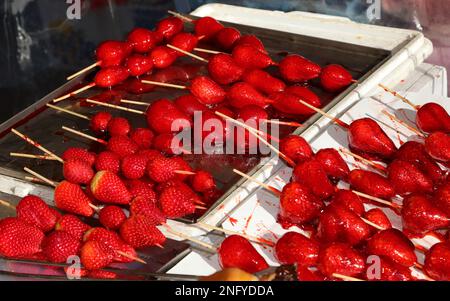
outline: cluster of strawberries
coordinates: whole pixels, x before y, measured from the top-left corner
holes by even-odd
[[[280,197],[279,223],[286,228],[297,226],[312,231],[310,238],[295,232],[289,232],[279,239],[273,249],[280,264],[297,264],[298,280],[318,280],[335,279],[336,274],[370,280],[369,264],[366,259],[371,255],[378,255],[380,276],[376,280],[403,281],[416,279],[412,274],[411,267],[419,268],[434,280],[450,280],[450,244],[448,234],[450,223],[450,176],[444,166],[448,165],[450,152],[450,117],[444,109],[436,104],[429,103],[421,107],[417,115],[417,125],[427,136],[424,143],[413,141],[406,142],[398,149],[377,123],[370,119],[357,119],[348,127],[349,146],[364,157],[383,161],[388,167],[380,165],[378,172],[359,169],[350,170],[345,161],[335,149],[321,149],[315,155],[307,142],[299,136],[288,136],[280,141],[280,150],[295,162],[292,179],[279,193]],[[222,267],[238,267],[248,272],[253,273],[266,269],[269,265],[244,237],[229,236],[222,245],[219,253]],[[376,204],[357,193],[358,192],[390,201],[383,206],[392,207],[403,223],[403,231],[393,228],[390,220],[379,207],[366,211],[364,204]],[[433,235],[441,241],[427,250],[423,247],[412,243],[411,238],[420,238],[426,235]],[[428,140],[435,134],[446,138],[440,141],[437,149],[431,150]],[[425,252],[425,263],[423,267],[417,263],[417,250]],[[348,182],[351,190],[339,189],[334,185],[340,181]],[[395,197],[403,197],[402,205],[391,201]]]

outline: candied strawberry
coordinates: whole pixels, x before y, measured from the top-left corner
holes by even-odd
[[[320,250],[319,254],[318,263],[319,261],[318,268],[323,274],[328,277],[334,277],[335,273],[352,277],[356,277],[360,275],[364,272],[365,268],[365,261],[363,256],[359,252],[355,250],[349,245],[342,243],[333,243],[325,247]]]
[[[309,266],[311,265],[315,265],[317,262],[319,251],[319,243],[301,234],[294,232],[288,232],[281,237],[277,242],[275,248],[276,257],[281,264],[293,264]]]
[[[335,188],[328,178],[326,173],[324,169],[320,163],[317,160],[313,159],[301,163],[296,166],[293,171],[292,179],[296,182],[301,183],[309,187],[314,194],[318,197],[322,199],[326,199],[332,195],[335,191]]]

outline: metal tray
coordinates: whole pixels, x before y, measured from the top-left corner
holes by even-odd
[[[61,130],[62,125],[88,132],[88,121],[54,111],[44,106],[54,98],[88,81],[91,74],[84,78],[77,78],[67,83],[4,123],[0,127],[0,175],[20,179],[24,177],[23,167],[27,166],[54,180],[62,180],[61,167],[58,162],[11,158],[9,152],[40,153],[35,148],[9,132],[12,127],[16,128],[56,153],[61,154],[68,146],[80,146],[98,150],[100,146],[93,142],[66,133]],[[327,64],[331,62],[341,64],[350,70],[354,77],[360,83],[384,63],[394,52],[294,34],[235,24],[227,24],[237,28],[244,34],[255,34],[263,41],[268,51],[274,60],[278,60],[287,53],[298,53],[322,65]],[[244,181],[232,172],[233,167],[251,174],[259,169],[258,164],[262,158],[258,156],[224,155],[185,155],[186,160],[196,167],[202,168],[212,172],[220,188],[224,193],[203,216],[188,218],[183,221],[194,223],[197,219],[204,220],[215,209]],[[102,107],[96,107],[92,108],[81,106],[79,101],[70,99],[57,104],[83,114],[91,115],[100,110],[110,111],[116,116],[123,116],[129,118],[135,126],[145,126],[145,118],[134,114]],[[158,88],[153,92],[137,96],[124,94],[122,98],[150,101],[160,98],[167,98],[172,99],[185,93],[174,89]],[[312,83],[312,89],[319,94],[324,104],[325,111],[331,108],[350,93],[358,85],[354,84],[338,95],[327,93],[317,88],[317,83]],[[306,129],[321,116],[315,115],[306,120],[302,120],[304,127],[297,129],[294,133],[300,133]],[[174,65],[178,66],[190,64],[193,69],[202,65],[187,58],[182,58]],[[79,97],[89,97],[99,92],[99,90],[91,89]],[[10,187],[1,187],[2,191],[15,191]],[[286,134],[294,129],[281,128],[282,132]],[[201,45],[210,48],[215,47],[210,45]],[[200,72],[205,72],[204,68],[200,68]]]

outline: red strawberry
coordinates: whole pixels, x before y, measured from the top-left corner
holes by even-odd
[[[419,129],[427,133],[431,133],[440,131],[449,134],[450,132],[450,117],[446,110],[440,105],[436,103],[430,102],[421,106],[417,112],[416,119],[416,123]]]
[[[277,64],[265,53],[249,44],[240,44],[235,46],[232,52],[232,56],[235,62],[243,68],[246,69],[263,69],[269,66]]]
[[[226,51],[232,50],[233,47],[235,43],[239,40],[241,36],[240,32],[236,29],[231,27],[226,27],[219,30],[215,36],[215,41],[218,46],[222,49]]]
[[[126,219],[127,218],[122,208],[116,206],[110,205],[102,208],[99,212],[99,220],[102,225],[107,228],[112,230],[119,229],[121,225]]]
[[[104,151],[98,154],[95,164],[95,169],[98,171],[110,171],[117,174],[120,170],[120,160],[119,156],[115,153],[110,151]]]
[[[138,145],[140,149],[147,149],[151,147],[153,138],[154,136],[153,132],[150,129],[146,128],[135,128],[130,134],[130,138]]]
[[[147,158],[143,155],[139,154],[134,154],[125,157],[122,159],[121,168],[122,173],[126,178],[131,179],[137,179],[141,178],[145,175],[147,162]]]
[[[174,63],[177,58],[175,51],[170,48],[166,46],[156,46],[150,53],[150,57],[152,60],[153,64],[155,68],[164,69],[168,67]]]
[[[48,236],[43,240],[42,246],[43,252],[48,260],[51,262],[60,263],[65,263],[69,256],[78,255],[81,247],[80,241],[70,234],[64,231],[54,231]]]
[[[388,199],[392,198],[395,194],[394,188],[387,178],[382,176],[377,173],[372,172],[358,169],[355,169],[350,172],[349,177],[349,183],[353,189],[367,194],[379,198]]]
[[[367,253],[373,255],[384,256],[391,259],[395,263],[408,267],[413,266],[417,259],[414,252],[415,248],[411,241],[400,231],[396,229],[390,228],[392,229],[383,230],[379,232],[369,239],[367,245]]]
[[[155,203],[157,198],[156,197],[156,193],[153,191],[152,186],[153,185],[151,182],[147,182],[142,180],[133,180],[126,183],[129,191],[133,198],[140,197],[150,202]]]
[[[149,178],[158,183],[165,182],[176,177],[178,175],[174,172],[178,170],[183,170],[181,166],[180,167],[180,162],[171,158],[162,157],[158,157],[148,163],[147,167],[147,171]]]
[[[72,213],[85,216],[90,216],[94,214],[94,210],[89,206],[91,205],[89,197],[85,194],[79,185],[74,184],[67,181],[62,181],[56,188],[54,194],[54,199],[56,207],[62,210]]]
[[[226,93],[223,88],[207,76],[197,76],[192,80],[190,90],[191,92],[198,100],[200,102],[207,105],[220,103],[225,100]]]
[[[348,136],[349,144],[351,148],[359,151],[379,156],[382,158],[391,158],[394,154],[396,150],[396,147],[392,141],[381,128],[376,121],[369,118],[361,118],[352,122],[348,130]]]
[[[97,61],[100,61],[102,67],[120,65],[126,56],[127,56],[125,44],[119,41],[108,40],[103,42],[97,47],[96,52]]]
[[[192,176],[191,181],[192,187],[194,191],[199,192],[204,192],[215,188],[216,186],[214,178],[209,172],[203,170],[199,170]]]
[[[446,163],[450,161],[450,135],[442,132],[435,132],[428,136],[425,140],[425,148],[427,152],[430,156],[436,160]]]
[[[315,107],[321,107],[321,102],[318,96],[312,91],[305,87],[299,87],[295,86],[295,90],[291,88],[287,88],[284,92],[278,92],[270,95],[270,97],[273,101],[273,106],[279,111],[287,114],[291,114],[309,116],[314,114],[315,112],[301,103],[300,100],[301,100]]]
[[[440,210],[435,206],[431,197],[419,194],[411,194],[404,199],[402,209],[403,225],[405,229],[415,233],[425,233],[429,231],[446,228],[450,225],[450,221],[446,214]]]
[[[397,159],[391,162],[388,167],[388,177],[397,194],[402,195],[406,195],[412,193],[431,193],[433,190],[433,182],[414,165],[406,161],[400,160]]]
[[[65,161],[72,159],[78,159],[84,161],[90,166],[94,165],[96,158],[96,154],[87,150],[83,148],[72,147],[68,147],[62,155],[61,158]]]
[[[98,112],[100,113],[96,113],[91,119],[90,124],[90,129],[96,133],[101,133],[106,132],[108,125],[109,121],[113,118],[111,114],[108,112]]]
[[[67,214],[61,217],[58,221],[55,227],[56,232],[57,231],[64,231],[70,234],[74,237],[79,240],[81,240],[85,232],[91,228],[90,226],[84,223],[77,217],[73,215]]]
[[[64,162],[63,167],[63,175],[66,180],[72,183],[77,184],[88,184],[91,180],[94,175],[94,172],[90,165],[85,161],[78,159],[69,159]]]
[[[447,241],[438,243],[431,247],[426,254],[425,259],[424,271],[425,271],[427,275],[438,281],[450,281],[450,242]]]
[[[129,71],[132,76],[136,76],[136,77],[149,73],[153,68],[153,61],[150,57],[143,55],[138,54],[134,54],[130,56],[127,59],[125,64]]]
[[[164,133],[179,132],[179,126],[190,126],[190,117],[177,108],[170,100],[166,99],[160,99],[155,101],[151,104],[147,110],[147,123],[149,127],[158,133]]]
[[[326,281],[327,279],[320,271],[316,270],[310,270],[308,267],[304,266],[297,266],[297,280],[300,281]]]
[[[16,208],[17,218],[26,223],[30,225],[38,228],[44,232],[48,232],[54,228],[57,221],[57,217],[48,205],[40,198],[32,195],[28,195],[20,200]]]
[[[434,203],[436,207],[437,207],[444,212],[448,216],[450,216],[450,182],[448,182],[438,187],[435,193],[434,199]]]
[[[154,201],[150,201],[142,197],[135,197],[131,203],[130,208],[130,213],[132,216],[139,215],[143,215],[147,217],[150,222],[154,225],[160,225],[166,223],[166,219],[164,215],[156,205]]]
[[[170,42],[171,45],[176,47],[187,52],[192,52],[197,45],[198,43],[198,37],[190,33],[182,32],[180,32],[173,37]],[[180,52],[176,51],[177,56],[183,56],[184,54]]]
[[[139,154],[144,155],[147,159],[148,163],[156,158],[161,157],[163,156],[160,151],[159,151],[152,149],[145,149],[147,150],[143,150],[139,151]]]
[[[238,235],[231,235],[226,238],[222,243],[218,250],[219,260],[222,268],[239,268],[249,273],[255,273],[266,269],[269,267],[267,263],[263,257],[257,252],[250,242],[243,237]]]
[[[379,279],[368,279],[370,280],[393,281],[410,281],[417,280],[411,275],[411,270],[407,267],[398,264],[388,259],[389,258],[379,257],[381,266],[380,267],[380,275]],[[368,268],[367,277],[371,276]],[[374,276],[379,276],[375,274]]]
[[[261,94],[254,88],[250,84],[243,82],[239,82],[232,85],[228,91],[227,97],[230,105],[236,108],[241,108],[245,106],[252,105],[259,106],[263,108],[268,106],[272,101]]]
[[[251,85],[256,89],[261,92],[266,94],[270,94],[278,92],[283,92],[286,87],[284,82],[272,76],[268,73],[262,70],[258,69],[253,69],[246,72],[243,76],[242,80],[247,83]]]
[[[89,272],[86,276],[87,278],[98,279],[117,279],[119,275],[113,272],[101,270],[91,270],[93,271],[89,271]]]
[[[153,32],[150,30],[143,28],[135,28],[127,35],[127,40],[132,46],[134,52],[141,53],[147,53],[152,49],[160,42],[161,38],[158,33]]]
[[[135,248],[147,247],[156,245],[160,245],[164,244],[165,240],[164,236],[154,225],[150,219],[142,215],[134,215],[136,216],[129,217],[122,225],[120,229],[120,234],[123,240]]]
[[[103,88],[109,88],[116,85],[120,84],[128,78],[129,74],[128,70],[124,67],[120,66],[110,66],[112,67],[108,67],[100,69],[96,74],[94,78],[94,82],[96,86]]]
[[[187,215],[191,214],[195,212],[195,202],[200,200],[197,194],[193,191],[186,185],[180,185],[181,183],[166,188],[161,191],[159,198],[159,205],[161,209],[165,216],[169,218],[174,218],[183,217]]]
[[[342,157],[338,151],[332,148],[327,148],[319,150],[316,154],[315,158],[321,165],[330,179],[334,181],[342,180],[346,180],[350,172],[349,168],[347,164]]]
[[[303,184],[309,187],[314,194],[321,199],[326,199],[332,195],[335,191],[335,188],[328,178],[326,173],[323,167],[317,160],[313,159],[306,161],[299,164],[294,168],[292,177],[293,181]]]
[[[208,63],[208,70],[209,74],[213,80],[220,84],[225,85],[230,84],[239,80],[240,80],[245,70],[238,65],[237,65],[230,54],[220,53],[212,56]]]
[[[141,80],[146,78],[138,78],[132,77],[127,80],[124,84],[126,92],[131,93],[129,94],[141,95],[147,93],[148,93],[154,90],[156,86],[150,84],[142,83]],[[153,61],[152,59],[152,63],[153,65]]]
[[[312,158],[313,152],[308,142],[302,137],[295,135],[289,135],[280,140],[280,151],[293,161],[298,164],[308,160]]]
[[[131,199],[131,195],[127,189],[123,181],[115,174],[109,171],[99,171],[94,177],[90,185],[91,190],[95,198],[100,201],[105,203],[120,204],[129,204]]]
[[[91,270],[95,270],[103,268],[107,266],[113,262],[114,254],[114,250],[113,250],[104,244],[98,241],[89,241],[83,244],[81,249],[80,256],[81,262],[86,269]]]
[[[158,22],[156,26],[156,32],[160,33],[166,40],[169,40],[174,36],[179,33],[183,31],[184,27],[183,21],[180,19],[176,17],[167,17]]]
[[[259,39],[254,35],[242,35],[240,39],[238,40],[234,46],[246,44],[252,46],[257,49],[264,53],[267,53],[263,44],[260,39]]]
[[[107,150],[108,150],[116,154],[121,158],[125,157],[125,156],[133,154],[137,152],[139,147],[136,143],[129,138],[125,136],[114,136],[109,139],[107,146]]]
[[[331,200],[331,204],[338,205],[348,209],[353,212],[359,216],[362,216],[365,212],[364,204],[360,197],[354,193],[352,191],[343,189],[338,189],[334,194]]]
[[[198,101],[196,97],[195,97],[191,94],[188,94],[177,97],[174,101],[174,102],[178,109],[179,109],[186,114],[190,116],[194,116],[195,111],[201,112],[206,111],[208,108],[203,104]]]
[[[353,249],[350,245],[342,243],[333,243],[320,250],[319,254],[318,263],[319,261],[318,268],[323,274],[328,277],[332,277],[335,273],[352,277],[355,277],[362,274],[365,269],[365,261],[363,256],[357,251]]]
[[[393,227],[389,219],[383,211],[379,208],[373,208],[364,213],[363,217],[367,220],[375,224],[384,229],[388,229]]]
[[[423,144],[415,141],[409,141],[404,143],[395,154],[395,158],[406,161],[413,164],[429,177],[433,180],[434,183],[440,183],[443,179],[445,177],[445,173],[433,159],[430,155],[428,155],[425,148]]]
[[[323,68],[320,74],[320,79],[321,85],[324,89],[328,91],[333,92],[339,91],[347,87],[351,84],[353,79],[351,74],[343,67],[334,63]]]
[[[195,33],[198,37],[205,36],[204,40],[206,40],[216,35],[224,26],[218,22],[218,21],[211,17],[203,17],[194,21],[194,25],[195,25],[194,29]]]
[[[153,148],[158,151],[168,155],[177,155],[181,154],[186,151],[183,147],[182,141],[179,139],[176,133],[164,133],[158,135],[154,137],[153,142]]]
[[[17,257],[35,254],[41,250],[41,243],[45,236],[43,232],[36,227],[27,224],[17,218],[8,217],[0,221],[0,255],[8,257]]]
[[[257,123],[265,121],[269,119],[269,116],[266,110],[258,106],[254,105],[247,105],[249,106],[245,106],[238,110],[237,114],[237,118],[243,120],[241,121],[247,122],[251,120],[255,121],[255,124],[250,126],[257,128],[259,128],[259,124]]]
[[[131,129],[131,126],[129,122],[126,118],[120,117],[114,117],[109,121],[108,126],[108,133],[112,136],[127,136]]]
[[[302,82],[313,79],[319,77],[321,70],[320,66],[305,58],[299,55],[293,54],[292,55],[288,55],[280,61],[279,65],[279,69],[282,76],[285,80],[292,82]]]
[[[313,194],[308,187],[296,182],[291,182],[284,186],[280,198],[280,218],[288,222],[301,225],[310,222],[317,217],[324,206],[324,203]]]
[[[278,260],[281,264],[295,264],[308,266],[316,264],[318,258],[319,248],[319,243],[301,234],[294,232],[288,232],[281,237],[277,242],[275,246],[275,250],[276,256]]]

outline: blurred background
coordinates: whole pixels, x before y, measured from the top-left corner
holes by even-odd
[[[258,0],[209,1],[197,0],[176,0],[172,1],[148,0],[0,0],[0,18],[1,22],[0,41],[0,91],[2,106],[0,113],[0,122],[7,119],[41,98],[65,82],[66,76],[93,62],[95,46],[104,39],[121,39],[134,27],[138,26],[152,28],[158,20],[166,16],[166,10],[174,10],[187,13],[204,4],[211,3],[221,3],[272,10],[289,11],[306,11],[346,17],[358,22],[421,30],[434,44],[434,53],[426,62],[450,67],[450,19],[447,15],[449,0],[293,0],[278,1]],[[367,9],[375,1],[380,1],[381,15],[378,20],[367,17]],[[68,8],[77,2],[81,5],[80,19],[68,20],[67,15]]]

